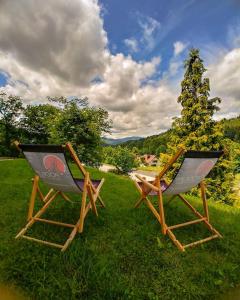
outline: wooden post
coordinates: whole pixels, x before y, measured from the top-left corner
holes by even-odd
[[[209,217],[208,206],[207,202],[206,197],[205,185],[203,181],[200,182],[201,195],[203,203],[203,205],[205,216],[209,222]]]
[[[40,198],[44,203],[44,197],[38,185],[37,193],[38,192]]]
[[[145,200],[146,203],[149,208],[157,219],[161,226],[161,219],[159,214],[155,208],[152,204],[150,200],[146,197]]]
[[[77,165],[80,171],[84,177],[85,177],[85,176],[87,172],[83,166],[81,162],[75,152],[70,142],[68,142],[67,144],[66,142],[66,147],[69,151],[71,156]],[[96,190],[93,184],[92,183],[90,178],[88,179],[90,186],[91,184],[91,188],[95,191],[93,192],[96,192]]]
[[[146,198],[142,195],[140,198],[135,204],[134,208],[138,208],[140,205]]]
[[[183,153],[186,150],[183,148],[179,148],[179,149],[175,155],[170,159],[168,163],[167,163],[159,174],[158,177],[161,179],[163,176],[175,162]]]
[[[87,188],[88,194],[91,204],[91,206],[95,215],[98,216],[98,213],[96,207],[95,200],[96,202],[96,196],[98,195],[95,195],[93,196],[91,188],[89,184],[87,184]]]
[[[73,159],[79,168],[82,174],[85,176],[87,172],[86,171],[82,165],[72,146],[70,142],[69,142],[65,144],[67,145],[66,146],[70,153]]]
[[[165,219],[163,203],[162,191],[161,188],[160,179],[157,175],[157,182],[156,182],[158,189],[158,198],[159,212],[161,220],[162,226],[162,232],[165,236],[166,234],[166,228]]]
[[[105,205],[100,195],[98,193],[98,197],[97,197],[102,207],[105,208]]]
[[[39,176],[35,174],[33,182],[33,186],[30,200],[28,214],[27,221],[29,221],[32,217],[34,208],[35,200],[38,189]]]
[[[87,195],[87,186],[89,177],[89,173],[87,171],[85,176],[84,183],[82,197],[82,201],[80,213],[79,229],[78,229],[80,234],[81,233],[83,232],[83,229],[85,214],[86,201]]]
[[[49,199],[50,195],[55,191],[53,190],[55,189],[51,188],[46,195],[43,200],[43,202],[45,202]]]
[[[60,192],[60,194],[64,200],[69,202],[72,203],[72,202],[66,194],[62,192]]]

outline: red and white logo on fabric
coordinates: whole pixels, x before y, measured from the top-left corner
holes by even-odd
[[[199,176],[204,176],[209,173],[209,172],[212,168],[214,166],[214,162],[211,160],[206,160],[204,161],[200,164],[196,170],[196,175]]]
[[[61,174],[65,173],[66,168],[64,163],[63,162],[58,156],[54,155],[50,154],[52,155],[48,155],[44,156],[43,161],[44,167],[45,167],[47,171],[57,173],[61,173]]]

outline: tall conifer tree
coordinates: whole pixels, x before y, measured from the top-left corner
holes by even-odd
[[[209,100],[210,90],[209,78],[203,78],[203,75],[206,70],[200,57],[198,49],[191,49],[188,58],[185,62],[185,71],[184,78],[181,84],[181,93],[178,100],[182,107],[181,116],[174,119],[172,126],[172,131],[168,145],[168,153],[172,154],[176,151],[178,147],[183,146],[189,150],[222,150],[226,148],[225,145],[222,125],[218,122],[214,121],[213,116],[219,109],[218,105],[221,101],[221,99],[217,97],[210,99]],[[226,202],[230,202],[230,197],[232,174],[231,165],[228,159],[228,155],[227,153],[213,170],[208,181],[208,190],[212,193],[208,194],[212,196],[216,199]]]

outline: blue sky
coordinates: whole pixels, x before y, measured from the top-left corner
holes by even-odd
[[[177,101],[184,72],[183,64],[191,47],[199,48],[205,65],[208,70],[204,75],[210,78],[211,96],[217,96],[222,98],[221,108],[214,118],[218,119],[234,117],[240,114],[240,0],[163,0],[133,0],[129,1],[103,0],[48,0],[42,5],[42,0],[20,0],[16,1],[2,0],[0,4],[0,90],[21,96],[25,104],[35,104],[46,103],[47,96],[87,96],[91,105],[104,107],[108,111],[113,123],[112,137],[145,136],[159,133],[170,128],[173,117],[179,116],[181,108]]]
[[[162,55],[162,71],[166,70],[170,59],[173,53],[173,43],[179,40],[188,44],[188,47],[196,47],[201,49],[204,45],[209,44],[223,45],[226,47],[230,47],[228,39],[229,28],[239,23],[240,19],[240,2],[236,1],[216,0],[206,1],[208,0],[198,1],[194,0],[186,1],[181,1],[177,0],[167,1],[162,0],[114,1],[101,1],[105,9],[104,18],[104,27],[108,35],[110,47],[113,53],[121,52],[125,54],[131,54],[135,60],[148,60],[152,57]],[[159,23],[159,27],[153,32],[155,45],[153,49],[146,49],[143,42],[140,46],[140,50],[132,53],[124,43],[124,39],[135,38],[140,42],[142,35],[142,29],[139,23],[140,20],[147,22],[147,17],[151,17]]]

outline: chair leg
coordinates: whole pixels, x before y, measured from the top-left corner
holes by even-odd
[[[82,233],[83,231],[84,221],[85,217],[85,213],[86,199],[87,196],[85,192],[82,197],[82,201],[80,215],[79,233]]]
[[[102,207],[105,208],[105,205],[100,195],[98,194],[97,200],[98,199]]]
[[[36,197],[38,190],[39,177],[40,176],[36,175],[35,174],[33,182],[33,186],[30,200],[28,214],[27,221],[31,220],[32,218],[34,207]]]
[[[209,222],[209,217],[208,206],[206,198],[206,194],[205,185],[203,181],[201,182],[200,183],[201,197],[202,197],[204,212],[205,216]]]
[[[60,193],[60,194],[64,200],[68,202],[73,203],[65,193],[61,192]]]
[[[134,207],[134,208],[138,208],[142,202],[146,199],[144,195],[142,195],[138,201],[136,203]]]
[[[152,212],[157,219],[160,224],[161,225],[162,225],[161,220],[160,214],[158,212],[149,199],[147,197],[144,199],[148,207]]]
[[[164,211],[163,200],[161,187],[160,182],[160,178],[158,177],[156,177],[156,184],[158,188],[158,198],[159,214],[161,219],[162,231],[163,234],[166,235],[166,229],[165,218]]]
[[[38,192],[40,198],[44,203],[44,197],[38,185],[37,194]]]
[[[89,176],[89,175],[87,172],[85,178],[84,183],[82,197],[82,201],[80,213],[79,228],[78,230],[80,234],[81,232],[82,234],[83,230],[85,215],[86,204],[87,196],[87,187]]]
[[[80,220],[79,218],[79,220],[73,229],[64,245],[63,246],[61,250],[61,252],[64,252],[68,247],[73,240],[78,231]]]
[[[51,195],[54,191],[55,190],[51,188],[46,195],[43,200],[43,202],[47,202],[47,201]]]
[[[176,198],[176,195],[173,196],[169,198],[171,199],[168,199],[168,201],[166,203],[167,206],[171,204],[170,203]]]
[[[91,204],[91,206],[95,215],[98,216],[98,214],[95,201],[96,201],[97,195],[93,195],[90,185],[88,183],[87,188],[88,194]]]
[[[163,203],[162,191],[161,190],[160,183],[159,185],[158,200],[159,212],[161,220],[162,230],[162,232],[165,236],[167,232],[167,230],[165,220],[164,208]]]

